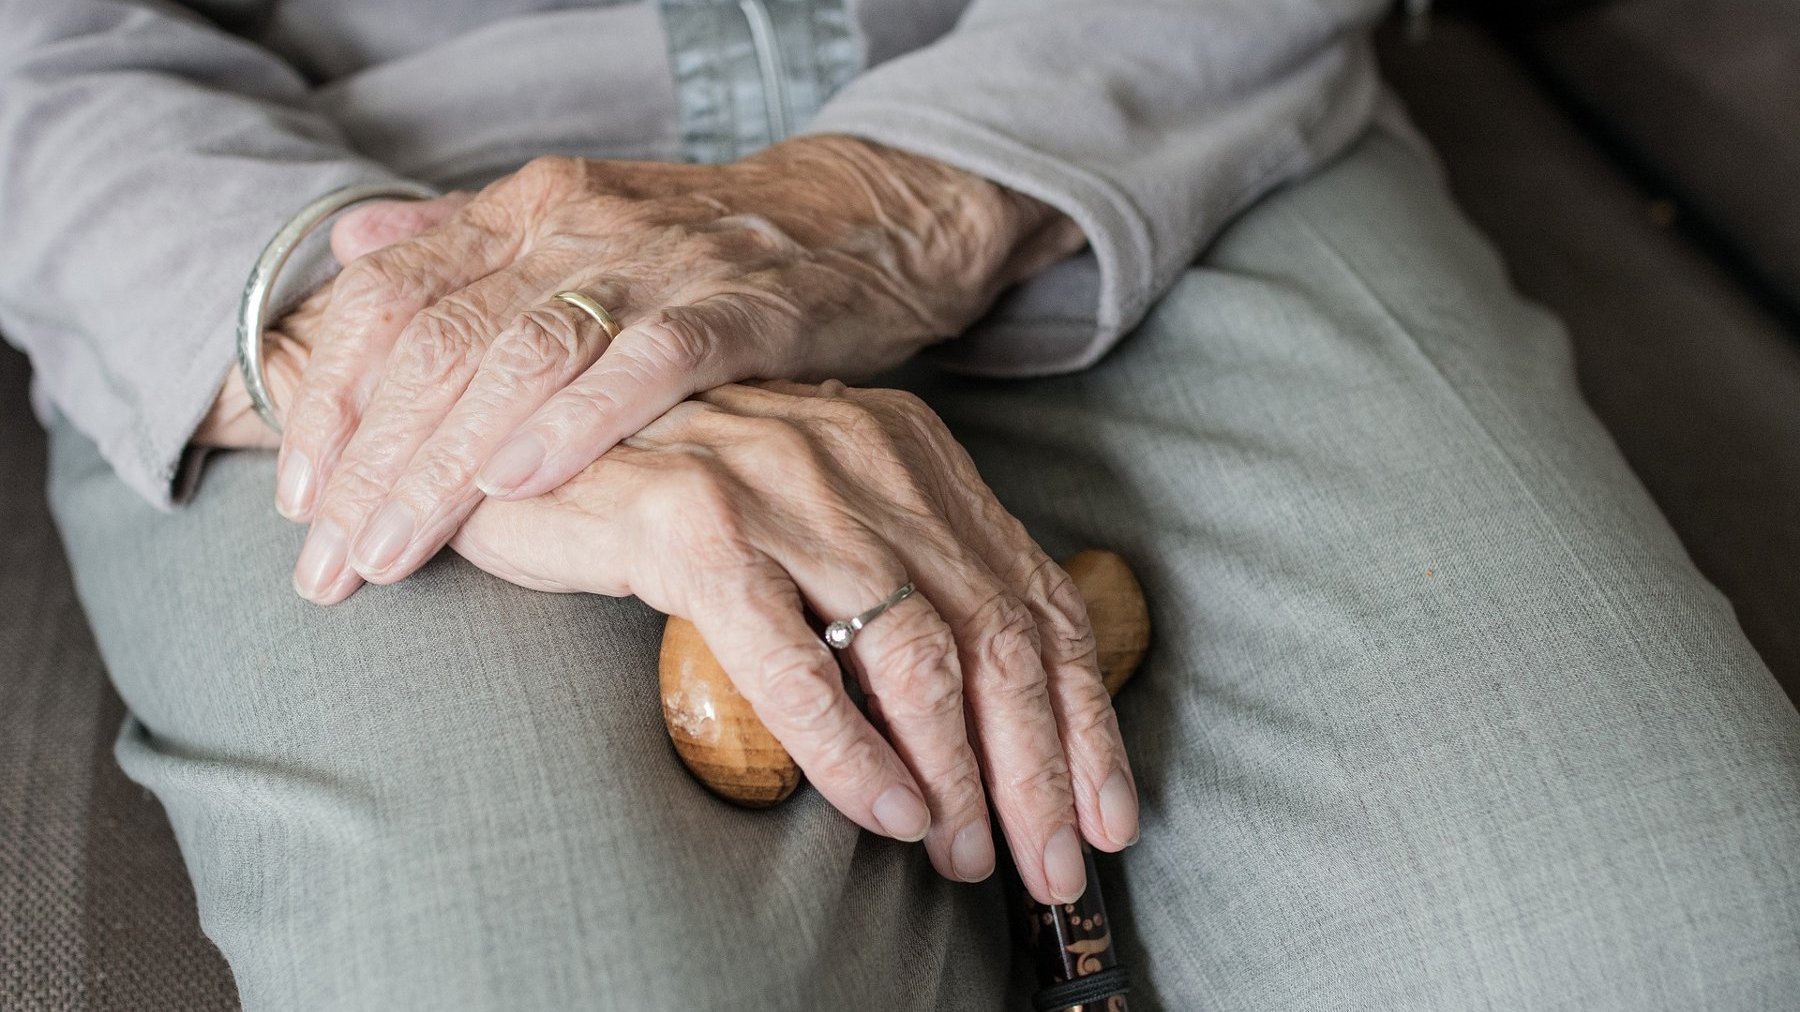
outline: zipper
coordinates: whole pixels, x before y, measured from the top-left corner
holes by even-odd
[[[790,136],[788,81],[785,64],[773,20],[763,0],[738,0],[738,5],[747,23],[752,44],[757,54],[759,71],[763,81],[763,96],[771,144]]]

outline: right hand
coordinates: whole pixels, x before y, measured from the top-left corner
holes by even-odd
[[[1026,889],[1044,903],[1070,902],[1086,888],[1080,839],[1113,852],[1137,839],[1137,794],[1110,700],[1102,684],[1084,603],[1070,578],[1000,505],[934,412],[904,392],[774,382],[724,386],[677,406],[561,487],[532,500],[483,502],[451,544],[461,555],[506,580],[537,589],[637,596],[661,611],[691,619],[740,692],[826,798],[860,826],[897,839],[923,839],[934,866],[949,878],[984,879],[996,864],[987,801],[990,796]],[[844,687],[838,661],[805,616],[849,617],[880,601],[910,579],[919,591],[868,625],[844,652],[886,737],[859,712]]]

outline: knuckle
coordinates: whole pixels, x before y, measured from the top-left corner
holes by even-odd
[[[556,433],[559,438],[574,439],[591,430],[608,418],[626,409],[627,402],[614,387],[602,384],[583,384],[579,379],[555,395],[544,409],[543,423],[547,429]]]
[[[645,339],[637,348],[647,367],[655,371],[678,375],[687,375],[696,371],[707,362],[714,343],[713,336],[698,314],[685,307],[668,307],[659,311],[640,326]]]
[[[553,155],[535,157],[515,172],[515,180],[522,186],[532,191],[542,193],[562,193],[578,188],[585,182],[587,170],[585,161],[576,157]]]
[[[1097,678],[1080,684],[1072,689],[1074,698],[1065,705],[1065,718],[1070,735],[1091,741],[1099,739],[1108,750],[1123,753],[1123,747],[1117,732],[1117,719],[1111,697]]]
[[[666,236],[668,208],[655,199],[631,193],[628,187],[613,188],[614,180],[608,180],[605,190],[588,184],[580,201],[572,204],[560,214],[551,216],[551,220],[567,226],[565,230],[578,244],[582,229],[592,229],[594,222],[604,222],[607,229],[614,235],[638,237],[644,248],[657,247]],[[557,246],[562,244],[553,236],[550,241]],[[576,250],[583,248],[579,244],[567,247]]]
[[[801,295],[778,286],[741,288],[717,294],[707,299],[704,307],[715,337],[715,347],[723,346],[720,339],[726,334],[736,342],[755,342],[765,345],[776,344],[785,347],[804,337],[815,318]]]
[[[586,360],[589,343],[577,322],[558,312],[537,308],[525,312],[494,344],[487,354],[487,360],[502,376],[528,379],[561,372],[571,363]]]
[[[696,413],[689,421],[691,433],[717,449],[735,472],[750,476],[780,475],[784,513],[802,513],[819,523],[837,524],[852,512],[827,465],[824,455],[803,427],[790,418],[743,415],[721,409]]]
[[[402,242],[359,258],[344,267],[333,283],[330,309],[358,324],[392,325],[398,315],[408,316],[431,301],[428,279],[416,264],[409,266],[405,260],[415,252],[410,243]]]
[[[389,267],[389,257],[376,253],[355,260],[343,268],[333,283],[333,299],[341,304],[359,307],[374,304],[389,297],[399,278],[398,274]]]
[[[870,412],[879,418],[892,441],[923,449],[952,470],[979,479],[965,452],[936,411],[916,395],[907,391],[888,389],[869,389],[848,392],[858,401],[867,405]]]
[[[687,551],[700,554],[719,562],[738,558],[748,543],[741,517],[741,497],[735,483],[712,462],[701,457],[681,454],[664,463],[655,485],[645,495],[652,516],[663,517],[672,542]]]
[[[1043,761],[1022,768],[1005,778],[1009,796],[1024,800],[1031,808],[1059,812],[1066,811],[1074,805],[1069,763],[1061,751],[1057,750]]]
[[[979,655],[993,673],[990,684],[995,691],[1013,695],[1037,691],[1041,685],[1038,662],[1039,650],[1037,626],[1031,611],[1017,598],[1003,591],[994,593],[975,613],[971,621],[971,631],[978,645]]]
[[[458,377],[478,355],[486,343],[478,317],[448,298],[406,329],[397,349],[397,369],[390,372],[422,387],[436,387],[447,383]]]
[[[972,752],[958,757],[953,771],[935,776],[929,788],[950,806],[966,811],[984,812],[986,793],[980,768]],[[953,824],[956,820],[953,816],[946,820]]]
[[[733,235],[730,229],[720,227],[717,223],[697,224],[680,223],[668,227],[669,233],[684,250],[688,260],[700,267],[702,273],[717,273],[706,268],[725,268],[741,264],[749,247],[743,239]]]
[[[816,470],[818,462],[814,447],[805,433],[786,419],[737,416],[729,425],[740,430],[734,439],[746,466],[760,471],[764,469],[779,469],[784,473],[792,472],[797,479]]]
[[[686,227],[686,234],[697,241],[715,243],[716,247],[761,250],[805,250],[805,246],[770,216],[752,211],[739,211],[721,215]]]
[[[435,504],[464,491],[472,485],[475,462],[466,449],[460,446],[444,446],[427,451],[412,463],[402,482],[406,491],[423,494],[412,496],[430,504]]]
[[[876,735],[862,732],[852,713],[848,700],[842,703],[842,716],[825,729],[820,740],[809,775],[815,782],[836,782],[848,785],[854,790],[860,790],[875,781],[885,764]]]
[[[834,725],[842,721],[841,700],[846,698],[840,688],[835,660],[810,646],[795,643],[783,645],[762,660],[758,676],[765,703],[780,715],[779,719],[791,730],[804,737],[836,734]]]
[[[1052,560],[1045,556],[1037,562],[1028,580],[1043,608],[1043,621],[1040,626],[1040,637],[1043,650],[1053,660],[1066,663],[1086,660],[1097,655],[1097,639],[1087,612],[1086,603],[1072,577]]]
[[[719,261],[733,263],[762,263],[773,256],[801,258],[807,254],[806,247],[789,232],[768,216],[751,212],[737,212],[683,227],[683,238],[699,249],[703,255]]]
[[[867,451],[878,449],[889,457],[894,456],[894,441],[884,421],[862,400],[845,397],[821,397],[812,399],[811,412],[821,425],[840,443]]]
[[[334,382],[328,377],[308,375],[303,382],[307,384],[296,400],[288,427],[298,446],[324,442],[351,425],[360,413],[360,404],[353,385],[348,382]]]
[[[916,423],[926,423],[941,427],[942,423],[937,414],[925,401],[912,392],[891,388],[861,388],[847,391],[852,399],[867,406],[869,410],[889,414]]]
[[[348,516],[377,501],[386,492],[386,485],[373,467],[360,459],[341,462],[332,475],[329,493],[324,501],[329,504],[322,512],[329,512],[340,518]]]
[[[769,216],[750,212],[742,212],[721,220],[721,224],[728,225],[739,242],[746,243],[756,250],[800,258],[808,255],[807,247],[791,232]]]
[[[924,622],[900,635],[897,641],[888,645],[877,663],[880,671],[876,692],[884,712],[904,717],[927,718],[944,717],[962,710],[962,689],[960,671],[955,661],[956,647],[951,631],[941,621]]]
[[[643,492],[656,513],[664,513],[669,508],[691,503],[705,503],[718,494],[718,478],[699,455],[688,453],[668,453],[656,459],[656,473]]]

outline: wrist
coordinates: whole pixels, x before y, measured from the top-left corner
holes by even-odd
[[[984,177],[937,160],[847,135],[812,135],[769,148],[761,155],[795,177],[806,179],[815,191],[836,195],[827,218],[835,218],[854,231],[879,233],[884,240],[876,245],[925,303],[930,302],[936,338],[959,334],[983,314],[1002,291],[1080,250],[1087,240],[1077,225],[1056,208]]]
[[[1022,193],[994,184],[990,184],[1003,191],[1014,206],[1015,223],[1010,245],[1010,254],[1001,272],[1002,288],[1024,281],[1059,261],[1066,259],[1083,249],[1087,243],[1086,235],[1073,219],[1054,207]]]

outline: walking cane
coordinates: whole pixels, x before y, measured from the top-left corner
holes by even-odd
[[[665,629],[659,664],[664,717],[677,755],[702,784],[724,800],[748,808],[769,807],[787,798],[798,786],[801,772],[786,751],[755,715],[689,622],[671,616]],[[1113,940],[1120,921],[1105,909],[1092,851],[1084,845],[1088,887],[1075,903],[1047,906],[1026,898],[1026,933],[1034,954],[1039,989],[1032,1002],[1037,1012],[1126,1012],[1127,975],[1116,956]],[[1135,671],[1149,644],[1149,615],[1140,584],[1123,559],[1108,551],[1088,550],[1064,563],[1085,601],[1097,642],[1099,666],[1108,691],[1115,694]]]

